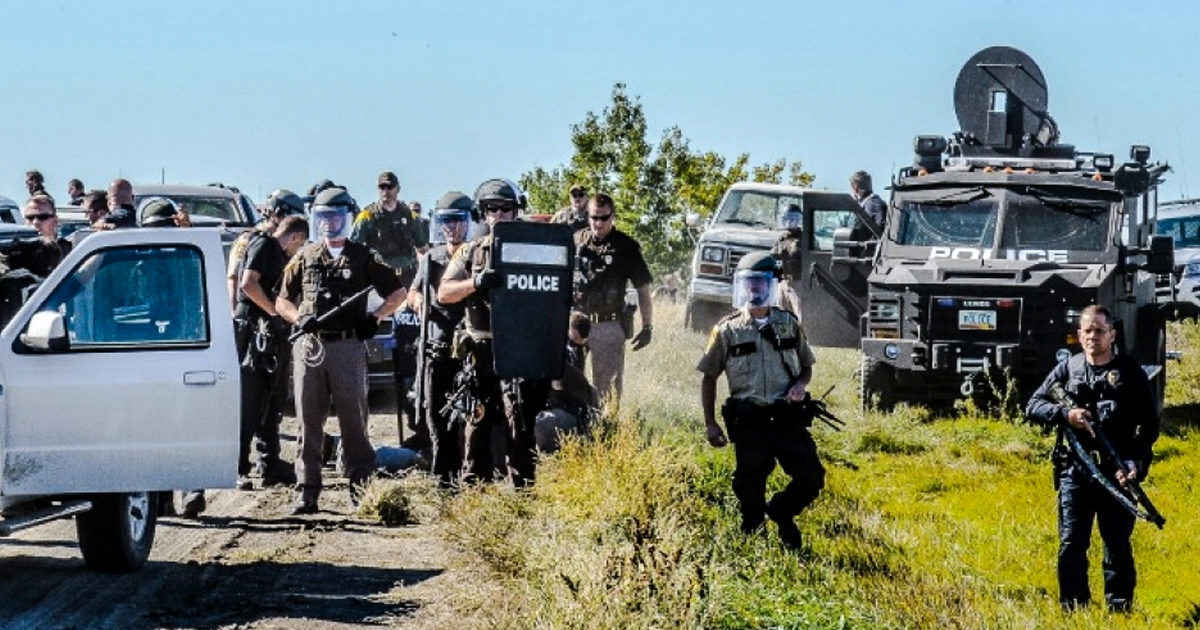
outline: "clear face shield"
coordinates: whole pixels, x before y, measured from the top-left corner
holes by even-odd
[[[743,307],[756,308],[768,306],[775,302],[775,297],[778,283],[773,273],[764,271],[737,271],[734,277],[732,306],[739,309]]]
[[[314,241],[325,239],[334,240],[347,238],[350,234],[353,220],[348,206],[313,206],[312,211],[312,217],[310,223],[310,238]]]
[[[436,210],[431,218],[429,239],[430,245],[437,245],[446,243],[459,244],[470,239],[474,230],[474,224],[471,220],[470,212],[466,210]]]
[[[781,215],[779,228],[786,230],[794,230],[802,228],[802,215],[800,211],[796,210],[790,210]]]

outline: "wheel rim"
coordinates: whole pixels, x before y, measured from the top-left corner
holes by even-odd
[[[150,495],[146,492],[137,492],[128,494],[126,510],[129,516],[128,523],[130,539],[136,541],[142,540],[145,534],[149,517],[150,503]]]

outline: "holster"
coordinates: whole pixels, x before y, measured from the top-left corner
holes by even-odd
[[[618,320],[627,340],[634,338],[634,316],[637,310],[637,305],[625,303],[619,315]]]

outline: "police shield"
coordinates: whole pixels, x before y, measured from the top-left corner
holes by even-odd
[[[523,222],[500,222],[493,226],[492,266],[500,278],[500,285],[491,291],[491,316],[496,374],[503,378],[555,379],[563,374],[572,291],[575,250],[572,232],[566,224]]]

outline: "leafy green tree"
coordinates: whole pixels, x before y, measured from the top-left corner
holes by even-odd
[[[686,268],[700,227],[687,226],[686,217],[692,213],[707,218],[716,208],[727,187],[738,181],[782,183],[785,173],[789,184],[809,186],[815,177],[804,171],[800,162],[782,159],[751,167],[747,152],[729,160],[714,152],[695,151],[678,126],[666,129],[655,145],[649,141],[646,121],[640,99],[630,96],[621,82],[613,87],[611,103],[599,114],[588,112],[583,121],[572,126],[571,140],[576,150],[569,164],[549,170],[538,167],[519,178],[534,212],[551,213],[569,204],[568,188],[576,182],[611,195],[616,203],[617,226],[641,242],[644,254],[655,275]]]

